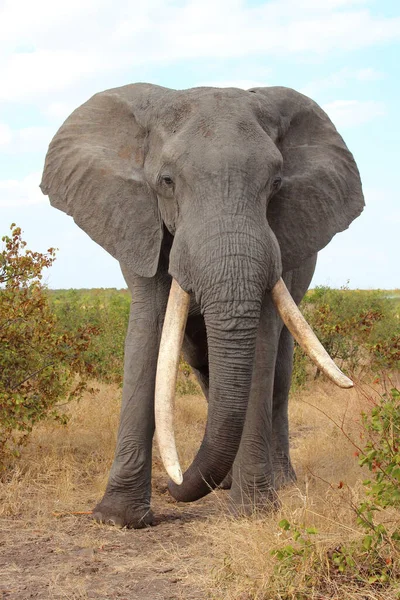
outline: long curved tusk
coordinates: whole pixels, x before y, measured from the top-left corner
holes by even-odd
[[[316,336],[296,305],[283,280],[281,277],[272,290],[271,294],[275,305],[283,321],[296,340],[305,352],[324,374],[328,376],[337,386],[344,388],[351,388],[354,384],[348,377],[344,375],[331,358]]]
[[[189,309],[190,297],[173,278],[171,286],[163,327],[158,358],[155,388],[155,413],[156,435],[163,464],[169,476],[176,484],[180,485],[183,479],[176,448],[173,423],[173,414],[176,384],[180,353]]]

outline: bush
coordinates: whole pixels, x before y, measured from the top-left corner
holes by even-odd
[[[400,391],[394,387],[390,392],[382,394],[377,401],[370,400],[373,404],[372,411],[362,414],[363,434],[363,448],[356,446],[359,465],[368,467],[371,477],[363,482],[366,497],[356,504],[350,499],[350,504],[355,516],[355,538],[352,542],[325,549],[318,541],[316,528],[291,523],[285,518],[278,524],[286,533],[288,544],[272,551],[276,561],[274,574],[271,582],[280,593],[281,600],[303,600],[316,593],[322,597],[331,588],[343,584],[365,590],[369,587],[375,590],[398,590],[400,579],[400,455]]]
[[[351,373],[360,375],[364,368],[377,372],[383,369],[398,369],[400,365],[400,324],[396,304],[396,297],[390,298],[387,293],[379,290],[373,291],[351,291],[345,288],[338,290],[325,287],[318,287],[308,292],[301,305],[302,312],[325,348],[338,365]],[[300,386],[314,373],[315,378],[319,373],[296,343],[295,351],[293,381],[295,385]]]
[[[351,291],[346,289],[336,290],[325,287],[320,287],[309,292],[302,303],[302,311],[333,358],[346,370],[359,373],[364,366],[369,370],[394,369],[400,367],[400,323],[396,313],[396,297],[388,299],[386,291]],[[75,290],[64,290],[48,291],[50,302],[64,330],[75,336],[81,327],[95,327],[99,332],[84,354],[84,360],[91,364],[93,377],[102,382],[123,384],[124,343],[129,319],[130,295],[128,290],[105,289]],[[301,387],[318,374],[313,364],[296,344],[294,358],[293,387]],[[189,367],[182,363],[177,388],[179,394],[192,394],[198,391]]]
[[[75,336],[81,327],[95,328],[98,333],[88,348],[83,354],[83,360],[91,365],[93,378],[101,382],[122,384],[123,376],[124,352],[124,343],[129,319],[130,295],[127,290],[118,291],[114,289],[72,290],[59,290],[49,292],[49,297],[55,313],[64,329]]]
[[[128,290],[105,289],[79,290],[63,290],[49,291],[49,297],[54,310],[63,328],[74,335],[83,326],[95,327],[98,333],[84,354],[85,361],[91,364],[93,378],[104,383],[116,383],[121,385],[123,380],[124,352],[124,343],[128,325],[130,305],[130,294]],[[177,386],[177,394],[182,395],[196,394],[201,392],[190,367],[181,356]]]
[[[66,419],[58,410],[56,404],[80,397],[87,385],[87,378],[91,373],[91,366],[82,358],[97,330],[93,327],[79,327],[74,335],[63,331],[51,308],[45,288],[41,282],[43,269],[51,267],[55,259],[55,251],[52,247],[44,254],[26,249],[26,243],[22,239],[20,229],[13,224],[11,228],[11,236],[3,236],[4,247],[0,256],[0,462],[9,452],[18,455],[18,449],[37,422],[48,416],[61,420]]]

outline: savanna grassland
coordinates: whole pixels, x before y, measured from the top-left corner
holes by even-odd
[[[4,366],[23,337],[18,327],[29,323],[29,318],[13,315],[12,331],[0,310],[3,352],[0,425],[1,457],[0,500],[0,599],[110,599],[317,600],[394,600],[400,598],[400,423],[399,372],[400,350],[400,292],[332,290],[320,287],[308,293],[302,308],[328,350],[357,383],[352,391],[340,390],[320,376],[297,348],[290,406],[292,460],[297,471],[298,483],[280,492],[282,507],[273,514],[260,511],[247,518],[236,519],[229,515],[226,491],[220,490],[193,504],[178,504],[166,493],[166,478],[155,446],[154,451],[153,500],[158,526],[138,531],[120,530],[91,521],[90,511],[103,492],[114,453],[121,396],[123,346],[130,300],[126,290],[70,290],[46,291],[43,306],[33,293],[39,315],[52,315],[55,334],[46,338],[52,345],[52,361],[62,366],[56,381],[48,374],[41,384],[41,395],[55,383],[58,401],[40,404],[40,395],[34,383],[38,374],[11,389]],[[182,360],[176,399],[176,433],[182,465],[188,466],[202,438],[207,406],[189,367]],[[43,357],[43,338],[31,335],[31,345],[37,344]],[[3,310],[8,296],[5,286],[0,291]],[[29,368],[27,355],[16,371]],[[24,307],[33,294],[24,294]]]

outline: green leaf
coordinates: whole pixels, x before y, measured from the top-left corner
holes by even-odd
[[[371,535],[366,535],[368,536],[365,536],[362,542],[362,545],[364,549],[368,551],[371,547],[372,545],[373,539]]]
[[[284,519],[278,523],[278,524],[280,528],[286,531],[290,530],[291,526],[288,520]]]

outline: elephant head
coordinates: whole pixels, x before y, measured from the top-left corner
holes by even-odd
[[[76,223],[120,262],[129,277],[153,277],[159,267],[160,251],[166,228],[174,238],[169,260],[169,272],[183,290],[193,295],[203,314],[207,330],[210,376],[209,412],[204,438],[196,458],[184,476],[182,485],[173,487],[174,495],[181,500],[195,500],[220,483],[230,469],[238,448],[243,428],[250,389],[255,343],[263,296],[272,290],[276,296],[282,273],[295,268],[326,245],[336,233],[344,230],[361,212],[364,205],[359,174],[352,155],[326,114],[310,99],[285,87],[257,88],[250,90],[205,88],[177,91],[146,84],[134,84],[98,93],[73,113],[58,131],[49,148],[41,188],[50,198],[51,204],[73,216]]]

